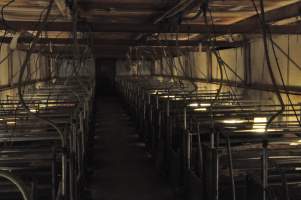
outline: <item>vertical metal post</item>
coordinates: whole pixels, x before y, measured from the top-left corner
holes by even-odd
[[[285,200],[290,200],[289,192],[287,182],[287,178],[285,172],[282,172],[282,183],[284,191],[284,195],[283,195]]]
[[[159,107],[159,95],[157,93],[156,98],[156,108],[158,111]]]
[[[219,154],[218,149],[215,149],[215,153],[216,169],[215,176],[216,180],[215,187],[215,200],[218,200],[219,198]]]
[[[67,186],[66,182],[67,176],[66,172],[67,170],[67,163],[66,154],[65,156],[66,152],[65,151],[67,150],[63,149],[62,156],[62,182],[61,187],[62,185],[62,190],[61,192],[63,197],[65,197],[66,193],[66,186]]]
[[[145,121],[146,117],[146,102],[144,99],[143,104],[143,123]]]
[[[150,113],[149,111],[150,117],[150,123],[152,123],[153,115],[153,105],[150,105]]]
[[[160,118],[162,118],[162,114],[161,111],[158,110],[157,113],[158,111],[158,131],[157,129],[158,133],[158,139],[160,139],[161,135],[161,123],[162,119]]]
[[[171,143],[170,127],[170,117],[169,119],[170,115],[170,101],[168,98],[166,108],[166,122],[165,127],[166,125],[165,129],[166,133],[166,139],[167,145],[168,147]]]
[[[200,134],[200,123],[198,123],[197,126],[197,132],[198,142],[198,146],[199,162],[199,174],[202,179],[203,179],[203,171],[204,173],[203,166],[203,151],[201,139]]]
[[[268,179],[268,158],[267,145],[267,141],[263,141],[262,156],[262,200],[267,200],[267,195]]]
[[[31,200],[35,200],[36,198],[36,183],[33,181],[31,184]]]
[[[168,118],[170,114],[170,101],[168,98],[166,108],[166,114]]]
[[[80,132],[84,133],[84,120],[83,113],[81,110],[79,113],[79,120]]]
[[[137,121],[137,125],[139,125],[139,121],[140,115],[139,117],[140,113],[139,111],[140,107],[140,100],[139,102],[140,94],[140,90],[138,86],[137,90],[136,103],[136,116],[135,117],[137,118],[136,123]]]
[[[56,156],[56,152],[57,151],[53,150],[53,154],[52,167],[52,200],[56,200],[56,196],[57,192],[56,193],[57,181],[57,171]]]
[[[140,125],[142,129],[143,127],[143,122],[145,118],[145,91],[142,91],[142,99],[141,104],[142,114],[142,118],[140,118]]]
[[[182,140],[183,150],[183,161],[186,162],[187,162],[187,159],[188,152],[187,148],[188,150],[187,146],[186,149],[185,148],[186,144],[188,147],[188,141],[187,126],[187,111],[185,106],[183,113],[183,124],[184,122],[183,126],[184,124],[183,137],[182,135],[183,141]],[[187,164],[185,163],[188,168],[188,162]],[[187,152],[185,153],[185,149]]]
[[[84,157],[85,151],[85,131],[84,127],[85,129],[84,122],[84,114],[85,112],[80,111],[79,114],[80,129],[79,134],[79,138],[81,139],[80,143],[81,145],[81,152],[78,153],[80,153],[82,157]]]
[[[187,111],[185,107],[184,109],[184,118],[183,116],[184,124],[184,129],[186,132],[187,128],[187,118],[186,120],[187,116]]]
[[[187,142],[187,168],[190,169],[191,167],[191,135],[188,130],[187,132],[186,130]]]
[[[236,191],[235,182],[233,170],[233,162],[232,155],[231,146],[230,139],[227,135],[226,141],[227,139],[227,147],[228,155],[229,169],[229,173],[231,178],[232,190],[232,199],[235,200],[236,200]]]
[[[72,126],[72,131],[70,135],[69,136],[70,145],[69,162],[69,195],[71,200],[75,199],[74,198],[74,179],[73,181],[74,175],[74,142],[74,137],[76,137],[76,129],[74,120],[71,126]]]
[[[213,130],[211,130],[210,137],[210,145],[211,149],[214,149],[215,147],[215,136]]]
[[[62,166],[61,185],[61,189],[60,193],[61,193],[63,198],[66,198],[66,192],[67,194],[66,190],[67,186],[66,180],[67,182],[67,158],[66,158],[68,151],[67,153],[66,142],[66,137],[64,137],[63,142],[64,144],[62,146],[62,152],[61,161]],[[65,131],[64,136],[66,136],[67,135]]]

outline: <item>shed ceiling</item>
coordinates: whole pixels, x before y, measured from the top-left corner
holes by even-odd
[[[133,45],[137,44],[141,45],[145,41],[157,35],[152,30],[151,34],[146,28],[145,32],[142,27],[152,26],[157,18],[161,16],[180,2],[175,0],[77,0],[79,9],[79,21],[86,23],[95,28],[94,31],[92,27],[93,37],[98,41],[112,41],[112,45],[116,45],[114,41],[119,40],[128,41],[129,44]],[[255,16],[256,14],[251,0],[211,0],[209,4],[209,8],[214,25],[221,26],[226,30],[224,34],[231,33],[232,30],[238,30],[231,27],[235,25],[241,26],[241,33],[248,34],[248,29],[252,33],[253,26],[258,26],[258,22]],[[2,9],[1,14],[8,23],[12,22],[16,22],[14,28],[23,30],[32,29],[32,27],[24,25],[24,21],[31,23],[38,23],[41,13],[49,5],[49,0],[16,0],[12,2],[9,0],[1,0],[0,5]],[[281,21],[280,25],[286,25],[295,21],[291,19],[300,14],[297,9],[301,8],[300,0],[265,0],[264,4],[267,15],[271,12],[270,16],[266,16],[270,23]],[[52,24],[54,28],[47,32],[47,36],[51,38],[58,38],[65,39],[70,37],[67,27],[64,31],[60,22],[67,22],[71,23],[71,18],[64,0],[56,0],[50,15],[49,20]],[[201,41],[206,39],[205,31],[198,33],[183,33],[177,36],[177,34],[161,34],[160,40],[174,40],[177,38],[181,40],[194,40],[196,46]],[[190,17],[195,15],[199,10],[203,0],[195,0],[183,13],[180,17]],[[172,27],[171,30],[178,25],[178,19],[180,15],[175,16],[161,21],[164,25]],[[204,27],[204,18],[201,16],[196,19],[188,21],[182,21],[182,24]],[[107,26],[117,25],[111,32],[108,30],[101,32],[101,26]],[[297,8],[290,13],[285,8],[292,5]],[[142,29],[140,33],[132,30],[136,26]],[[256,5],[259,7],[259,0],[255,0]],[[9,6],[2,7],[10,2]],[[118,51],[120,51],[120,47],[116,47]],[[114,59],[114,53],[110,56]],[[285,19],[290,17],[290,21]],[[290,29],[294,30],[295,26]],[[57,31],[54,27],[58,27]],[[96,46],[102,44],[95,44]],[[175,30],[170,32],[176,32]],[[131,26],[126,25],[131,24]]]

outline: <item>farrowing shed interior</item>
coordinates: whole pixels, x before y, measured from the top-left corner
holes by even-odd
[[[43,0],[0,0],[0,199],[7,200],[122,200],[127,199],[136,200],[300,200],[301,176],[301,46],[300,32],[301,0]]]

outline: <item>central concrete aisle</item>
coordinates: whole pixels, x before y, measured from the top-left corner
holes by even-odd
[[[150,157],[146,151],[145,146],[139,139],[138,135],[129,117],[116,98],[105,98],[101,100],[97,100],[96,123],[96,128],[94,148],[94,158],[93,163],[95,169],[90,181],[93,200],[175,200],[176,198],[171,188],[162,177],[159,176]]]

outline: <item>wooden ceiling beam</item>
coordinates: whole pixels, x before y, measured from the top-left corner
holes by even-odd
[[[138,51],[136,52],[153,51],[157,51],[162,52],[163,48],[166,51],[179,51],[179,52],[183,51],[198,52],[200,48],[196,47],[153,47],[149,48],[145,47],[146,48],[142,47],[140,48],[133,48],[132,50],[133,52]],[[93,51],[97,52],[106,51],[122,52],[126,52],[129,50],[128,46],[119,46],[103,45],[93,46]]]
[[[178,40],[180,41],[172,40],[154,40],[144,41],[126,40],[122,39],[118,40],[93,39],[93,46],[103,46],[107,45],[116,46],[122,46],[145,47],[158,47],[171,46],[188,47],[199,46],[200,44],[205,45],[210,45],[212,42],[207,41],[203,40]],[[54,45],[64,45],[73,44],[73,39],[69,38],[42,38],[37,42],[40,44],[50,44],[50,43]],[[216,41],[212,43],[214,44],[213,45],[218,47],[223,46],[236,46],[243,45],[241,41],[234,42],[222,41]],[[32,39],[31,37],[22,37],[17,41],[20,43],[31,43]],[[10,43],[12,39],[12,37],[0,37],[0,41],[4,43]],[[88,41],[84,39],[80,39],[78,40],[79,44],[88,44]]]
[[[100,46],[92,49],[92,54],[93,52],[94,57],[100,57],[121,58],[126,58],[128,55],[128,48],[121,48],[123,49],[103,47]],[[73,53],[72,48],[62,47],[52,47],[52,51],[50,51],[48,47],[42,46],[38,46],[33,49],[33,53],[40,53],[44,55],[54,56],[58,55],[63,56],[70,56],[72,59]],[[162,54],[162,48],[153,48],[152,51],[148,51],[140,50],[137,51],[133,50],[131,55],[132,59],[142,58],[147,59],[156,59],[160,58],[164,56],[164,54]],[[164,49],[167,51],[169,56],[176,56],[183,55],[183,53],[188,52],[198,52],[198,48],[180,48],[180,49],[176,47],[165,47]],[[22,51],[26,51],[29,47],[24,46],[19,48],[18,49]]]
[[[200,51],[198,47],[152,47],[150,48],[133,48],[132,51],[135,52],[144,52],[145,50],[150,51],[148,52],[155,51],[162,52],[163,48],[166,51],[177,52],[177,51],[181,52],[185,51],[196,52]],[[113,52],[118,53],[123,52],[125,53],[129,51],[129,47],[127,46],[120,46],[102,45],[92,46],[92,51],[97,52]],[[53,52],[68,52],[73,53],[73,46],[67,46],[63,45],[65,46],[52,46],[51,48]],[[46,45],[37,45],[33,50],[33,52],[37,53],[39,52],[43,53],[44,52],[49,52],[50,46]],[[25,51],[29,49],[28,45],[19,45],[17,49]],[[84,51],[85,47],[81,46],[79,50]]]
[[[119,23],[121,24],[114,23],[110,24],[96,23],[91,24],[87,23],[78,23],[78,30],[82,32],[111,32],[146,33],[193,33],[206,34],[213,31],[205,25],[195,24],[183,24],[178,27],[178,30],[174,29],[169,26],[165,24],[133,24]],[[215,34],[228,34],[232,33],[247,34],[257,34],[261,32],[260,28],[252,27],[248,26],[234,25],[215,25]],[[295,25],[274,25],[270,26],[272,33],[277,34],[301,34],[301,26],[293,24]],[[39,29],[39,22],[31,21],[8,21],[7,23],[12,27],[18,30],[35,30]],[[72,23],[68,22],[51,22],[44,27],[43,28],[44,31],[53,31],[72,32]],[[0,24],[0,29],[5,29],[4,25]]]
[[[284,6],[268,11],[265,12],[265,15],[266,23],[271,23],[282,20],[288,18],[299,16],[301,15],[301,1],[300,1]],[[235,26],[240,27],[250,27],[250,29],[254,28],[255,27],[260,27],[260,22],[257,15],[255,15],[253,16],[243,20],[236,23],[235,22]],[[259,7],[258,10],[260,10]]]
[[[153,9],[151,10],[165,8],[175,3],[173,0],[167,0],[169,1],[163,0],[142,0],[144,1],[138,0],[88,0],[79,0],[78,3],[81,8],[85,10],[97,9],[110,10],[148,10]]]

